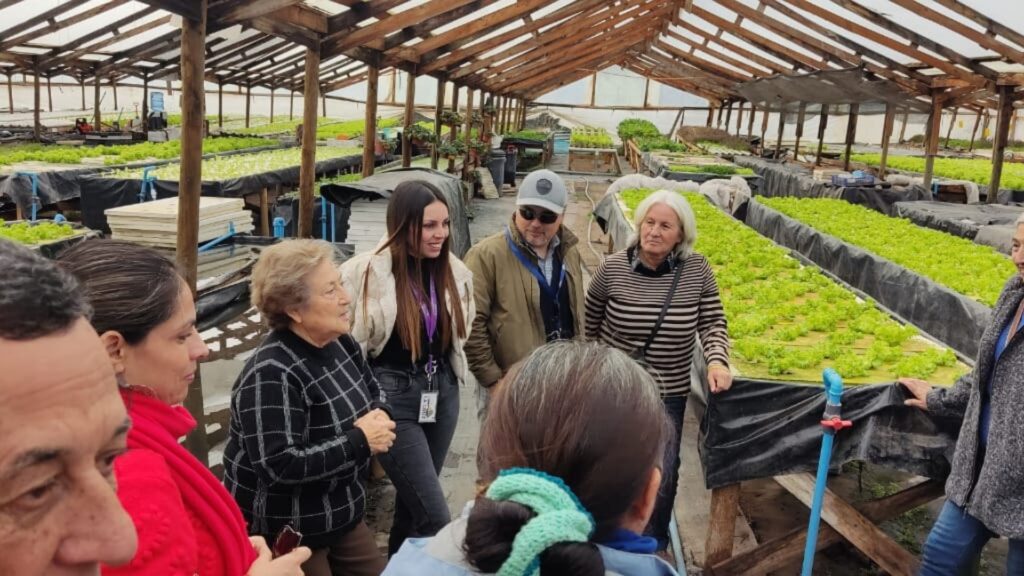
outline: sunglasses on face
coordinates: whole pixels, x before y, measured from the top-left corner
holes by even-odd
[[[552,224],[558,219],[558,215],[548,210],[539,210],[526,206],[521,206],[518,210],[520,216],[527,221],[533,221],[535,218],[540,220],[541,224]]]

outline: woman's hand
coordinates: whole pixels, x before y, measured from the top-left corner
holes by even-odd
[[[913,397],[904,401],[905,405],[919,408],[926,411],[928,410],[926,398],[928,394],[932,389],[932,385],[925,381],[913,378],[899,378],[898,381]]]
[[[396,436],[394,432],[396,425],[384,411],[380,409],[375,409],[356,420],[354,425],[362,430],[368,442],[372,454],[386,453],[392,445]]]
[[[731,386],[732,382],[732,374],[728,367],[718,363],[708,366],[707,375],[711,392],[715,394],[728,390]]]
[[[303,576],[302,564],[310,558],[312,553],[308,547],[297,547],[291,552],[276,559],[272,558],[272,553],[266,542],[262,537],[256,536],[249,539],[258,555],[245,576]]]

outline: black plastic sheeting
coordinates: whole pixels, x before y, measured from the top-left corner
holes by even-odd
[[[663,162],[657,157],[648,151],[642,154],[642,161],[649,169],[652,176],[661,177],[669,180],[680,181],[690,181],[701,183],[714,179],[728,179],[734,176],[705,173],[696,173],[674,172],[669,169],[669,165]],[[763,178],[756,174],[754,175],[735,175],[745,179],[753,194],[759,194],[762,186]]]
[[[993,225],[1013,225],[1024,212],[1024,207],[998,204],[956,204],[934,201],[920,201],[916,202],[900,202],[895,205],[895,215],[909,219],[916,224],[973,240],[982,227]]]
[[[80,178],[82,222],[92,229],[108,231],[105,209],[137,203],[143,181],[112,178],[100,175],[85,175]],[[300,168],[296,166],[278,170],[250,175],[222,181],[202,181],[201,195],[219,197],[238,197],[257,192],[264,188],[289,187],[298,185]],[[362,162],[362,155],[355,155],[316,162],[316,176],[321,176],[360,166]],[[156,180],[155,185],[158,198],[177,197],[179,185],[177,181]]]
[[[708,488],[716,488],[748,480],[816,470],[823,433],[820,423],[826,402],[822,384],[799,384],[737,378],[729,391],[711,396],[702,413],[698,447]],[[855,460],[865,461],[937,480],[948,476],[959,427],[959,421],[938,419],[921,410],[904,406],[905,392],[897,383],[846,387],[842,400],[842,418],[851,421],[853,426],[838,433],[833,448],[831,463],[833,467]]]
[[[405,168],[380,172],[356,182],[324,185],[320,188],[322,197],[348,211],[353,201],[362,198],[380,197],[388,199],[396,186],[402,182],[412,180],[424,180],[438,187],[445,196],[448,204],[451,224],[451,247],[456,256],[462,258],[471,246],[468,212],[460,179],[449,174],[428,168]]]
[[[277,199],[271,218],[272,222],[277,216],[283,218],[285,222],[285,237],[296,237],[299,209],[299,199],[297,195],[288,195]],[[323,207],[325,203],[322,198],[314,198],[314,207],[312,237],[329,241],[332,239],[331,232],[331,221],[330,202],[328,201],[326,238],[324,238]],[[351,204],[346,205],[336,205],[333,215],[334,219],[334,242],[346,242],[349,228],[349,218],[351,211]]]
[[[988,324],[991,310],[982,304],[890,261],[817,230],[756,201],[750,200],[745,223],[776,243],[801,253],[811,261],[853,287],[867,294],[910,323],[969,358],[976,358],[982,333]]]
[[[904,201],[931,200],[930,192],[919,186],[901,187],[838,187],[826,182],[815,180],[809,170],[800,166],[770,162],[749,156],[737,156],[734,161],[736,164],[754,169],[763,179],[759,192],[762,196],[815,197],[842,199],[854,204],[862,205],[887,215],[895,215],[895,203]]]

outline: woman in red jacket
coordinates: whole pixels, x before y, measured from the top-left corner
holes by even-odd
[[[119,498],[135,524],[139,542],[137,553],[130,564],[117,568],[104,568],[103,573],[120,575],[279,576],[302,575],[300,566],[311,554],[305,547],[274,560],[263,538],[250,539],[237,505],[215,476],[177,442],[197,425],[182,404],[198,369],[198,361],[209,354],[196,329],[196,310],[190,290],[171,262],[154,250],[125,242],[98,240],[83,243],[61,255],[60,263],[78,279],[94,312],[92,322],[110,356],[132,425],[128,435],[128,452],[114,464]]]

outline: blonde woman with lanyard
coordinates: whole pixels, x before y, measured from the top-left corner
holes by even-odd
[[[360,343],[385,395],[396,424],[396,441],[388,453],[377,456],[395,486],[397,494],[394,519],[389,540],[389,554],[394,554],[408,536],[430,536],[450,521],[448,506],[438,477],[453,437],[459,412],[459,382],[465,380],[466,362],[463,347],[474,317],[472,276],[467,267],[450,253],[448,205],[441,191],[423,180],[399,183],[389,200],[387,215],[388,238],[373,252],[358,256],[342,265],[343,283],[354,296],[353,336]]]

